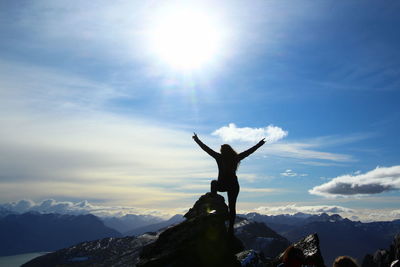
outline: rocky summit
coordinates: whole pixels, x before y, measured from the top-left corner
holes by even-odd
[[[207,216],[210,214],[215,214],[222,219],[227,220],[229,219],[229,214],[228,207],[225,203],[224,197],[218,194],[207,193],[201,196],[196,202],[193,207],[189,209],[189,210],[184,216],[185,218],[190,219],[198,218],[200,217]]]
[[[144,248],[138,266],[144,267],[157,266],[241,266],[235,255],[237,253],[243,250],[243,246],[239,240],[232,236],[228,235],[225,222],[228,217],[228,209],[222,196],[214,194],[207,193],[200,198],[185,216],[187,220],[162,232],[156,242],[149,245]]]
[[[306,237],[294,244],[294,246],[302,250],[304,254],[307,264],[312,266],[319,267],[325,267],[324,259],[323,258],[320,249],[319,243],[319,239],[317,234],[313,234]]]

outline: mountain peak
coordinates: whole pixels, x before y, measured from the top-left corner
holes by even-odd
[[[149,266],[164,266],[168,265],[175,266],[240,266],[240,262],[236,258],[235,253],[239,252],[243,250],[243,246],[237,238],[228,235],[225,222],[228,217],[228,209],[223,197],[217,194],[206,193],[198,199],[192,208],[184,215],[188,219],[179,224],[169,228],[160,234],[157,241],[143,248],[140,261],[138,265],[142,267]]]
[[[298,212],[292,215],[295,217],[300,218],[304,218],[304,219],[309,217],[313,215],[301,212]]]
[[[229,217],[228,207],[225,203],[224,197],[218,194],[213,194],[209,192],[203,195],[196,201],[194,205],[184,216],[185,218],[190,219],[203,216],[206,216],[210,214],[216,214],[223,217],[223,218],[228,219]]]
[[[337,222],[345,220],[338,214],[334,214],[329,217],[329,218],[331,222]]]

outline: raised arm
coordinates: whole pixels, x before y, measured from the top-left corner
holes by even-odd
[[[206,152],[211,156],[215,158],[218,156],[218,153],[213,150],[203,143],[198,137],[196,133],[194,133],[193,137],[192,137],[197,144]]]
[[[239,161],[245,158],[254,152],[263,145],[265,144],[264,137],[261,141],[249,149],[240,153],[238,156]]]

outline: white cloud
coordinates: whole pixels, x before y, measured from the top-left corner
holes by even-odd
[[[2,207],[13,212],[19,213],[23,213],[31,211],[35,211],[43,213],[49,213],[72,214],[85,214],[89,212],[94,209],[94,206],[90,204],[86,201],[79,202],[73,203],[75,202],[59,202],[52,199],[42,201],[41,203],[36,203],[31,200],[22,200],[15,202],[11,202],[0,205]]]
[[[281,173],[282,176],[291,176],[289,177],[297,176],[298,174],[294,172],[290,169],[288,169]]]
[[[269,125],[263,128],[253,128],[247,127],[239,128],[233,123],[229,123],[229,126],[224,126],[214,131],[212,134],[218,136],[225,142],[241,141],[250,142],[259,142],[262,138],[266,138],[266,143],[274,143],[287,136],[288,132],[277,126]]]
[[[151,209],[138,208],[127,206],[122,206],[118,205],[114,206],[98,205],[90,203],[87,200],[75,202],[71,201],[57,201],[53,199],[49,199],[39,202],[35,202],[31,200],[22,200],[15,202],[11,202],[0,204],[0,208],[4,208],[9,211],[21,214],[27,212],[51,213],[76,215],[87,214],[93,214],[100,217],[115,216],[123,216],[127,214],[144,215],[151,215],[166,218],[168,218],[176,213],[174,212],[181,213],[180,209],[167,211]]]
[[[308,192],[311,194],[327,197],[352,196],[359,196],[364,195],[377,194],[394,190],[400,190],[400,165],[389,167],[378,167],[375,169],[364,174],[357,171],[352,175],[344,175],[334,178],[328,182],[313,188]]]
[[[307,176],[309,175],[305,173],[297,173],[290,169],[288,169],[283,172],[281,172],[282,177],[283,176],[294,177],[298,176],[302,177]]]
[[[290,169],[289,169],[285,170],[285,171],[281,173],[280,172],[281,176],[294,177],[298,176],[303,177],[308,176],[308,174],[299,174]]]

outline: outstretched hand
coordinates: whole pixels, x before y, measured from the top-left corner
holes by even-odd
[[[196,133],[192,133],[195,134],[191,137],[196,141],[197,140],[199,140],[199,139]]]

